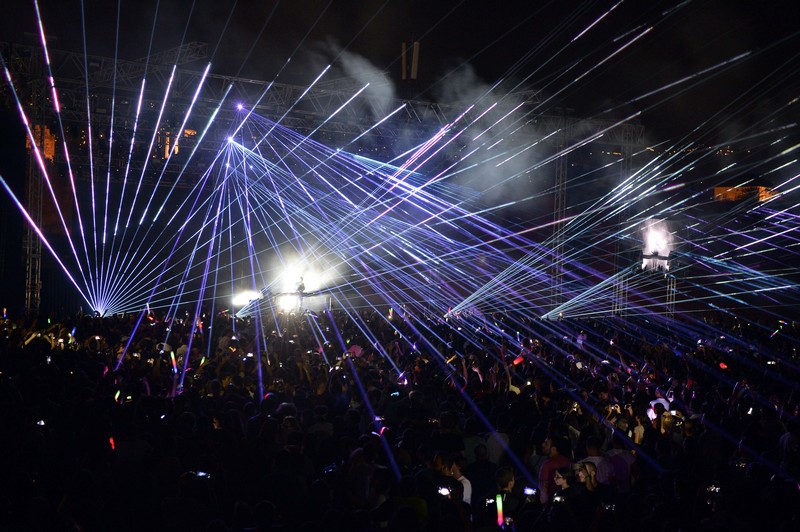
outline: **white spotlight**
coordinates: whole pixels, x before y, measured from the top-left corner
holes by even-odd
[[[669,270],[669,257],[672,250],[672,236],[667,221],[655,219],[649,219],[643,228],[644,243],[642,268],[649,270]]]
[[[262,296],[259,292],[251,291],[245,291],[234,296],[232,303],[236,307],[242,307],[246,305],[251,302],[261,298]]]
[[[276,304],[280,310],[285,311],[290,311],[299,308],[299,299],[297,295],[291,294],[287,294],[281,296],[276,299]]]

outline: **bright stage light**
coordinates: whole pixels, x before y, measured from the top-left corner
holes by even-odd
[[[302,279],[303,291],[307,294],[310,292],[315,292],[332,283],[337,275],[336,271],[331,269],[324,270],[317,266],[310,266],[301,260],[287,265],[282,271],[278,279],[277,286],[280,292],[287,293],[297,293]]]
[[[243,110],[243,105],[242,103],[238,103],[236,106],[238,110]]]
[[[280,310],[285,311],[290,311],[299,308],[299,296],[292,294],[287,294],[281,296],[276,299],[276,305]]]
[[[646,248],[650,250],[652,254],[657,254],[661,255],[661,251],[667,250],[667,241],[665,233],[659,230],[650,230],[647,235],[646,240]]]
[[[672,235],[665,220],[651,219],[645,223],[643,229],[644,243],[642,269],[655,270],[669,270],[669,256],[672,249]]]
[[[245,291],[234,296],[232,303],[236,307],[241,307],[246,305],[251,302],[261,298],[262,296],[259,292],[251,291]]]
[[[302,278],[304,286],[304,291],[309,291],[308,287],[314,277],[313,273],[309,276],[308,268],[300,262],[292,263],[285,266],[279,276],[279,287],[281,292],[297,292]]]

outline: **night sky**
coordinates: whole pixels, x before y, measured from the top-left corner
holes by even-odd
[[[204,41],[210,45],[213,72],[304,85],[312,80],[326,61],[334,64],[333,78],[344,54],[356,56],[397,83],[397,96],[445,99],[458,89],[448,85],[465,78],[455,73],[474,68],[476,82],[490,83],[505,78],[510,86],[542,90],[549,98],[547,108],[565,106],[586,117],[642,111],[642,121],[657,138],[686,134],[709,118],[724,129],[715,134],[718,140],[752,124],[762,114],[796,96],[800,89],[799,26],[800,10],[797,2],[706,1],[614,2],[497,2],[466,0],[459,2],[397,1],[309,1],[275,2],[199,0],[121,2],[119,34],[116,30],[116,1],[83,1],[86,29],[86,48],[90,54],[113,56],[117,34],[122,58],[134,59],[190,41]],[[84,49],[80,1],[44,1],[40,5],[47,34],[55,37],[50,46],[75,51]],[[33,2],[15,0],[3,9],[2,40],[29,43],[36,32]],[[399,84],[401,42],[420,41],[420,76],[416,83]],[[713,115],[734,100],[737,117]],[[750,54],[722,68],[713,67],[744,54]],[[648,27],[653,28],[641,37],[635,37]]]

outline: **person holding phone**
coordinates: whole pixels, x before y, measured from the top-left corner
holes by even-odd
[[[463,485],[463,494],[462,498],[464,503],[471,505],[472,487],[470,480],[463,475],[463,470],[466,466],[466,459],[461,453],[454,453],[449,456],[447,462],[451,477]]]

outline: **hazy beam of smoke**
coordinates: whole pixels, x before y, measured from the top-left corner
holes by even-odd
[[[338,78],[347,79],[353,87],[359,88],[368,83],[370,85],[363,94],[372,101],[369,107],[370,119],[378,120],[384,117],[386,113],[393,109],[392,105],[396,102],[396,92],[395,87],[388,74],[377,67],[364,57],[342,48],[333,38],[329,38],[326,42],[315,45],[309,55],[312,70],[318,71],[321,67],[332,63],[332,70],[326,77],[327,81]]]
[[[500,103],[471,126],[469,134],[460,136],[463,140],[451,148],[450,159],[473,153],[460,165],[462,170],[455,173],[453,182],[475,189],[482,193],[482,202],[493,204],[509,204],[537,193],[552,184],[552,166],[546,166],[534,172],[529,171],[543,159],[541,148],[528,146],[550,132],[537,132],[524,115],[525,107],[505,116],[523,100],[518,95],[504,93],[496,87],[492,87],[478,76],[472,66],[465,63],[435,86],[434,100],[442,105],[453,106],[459,109],[476,103],[476,115],[497,102]],[[497,163],[518,152],[522,153],[498,168]]]

